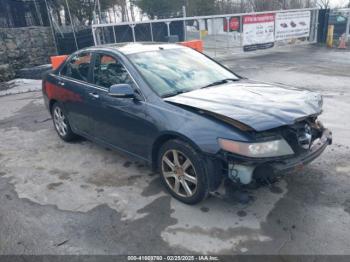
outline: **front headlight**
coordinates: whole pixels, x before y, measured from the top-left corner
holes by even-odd
[[[219,145],[223,150],[244,156],[257,158],[282,156],[295,154],[291,148],[287,142],[283,139],[274,140],[265,142],[249,143],[241,142],[230,140],[219,138],[218,141]]]

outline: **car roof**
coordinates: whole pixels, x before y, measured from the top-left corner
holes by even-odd
[[[103,45],[92,47],[85,49],[86,50],[92,50],[96,51],[99,50],[109,50],[107,51],[115,50],[122,53],[126,55],[137,53],[152,51],[167,49],[174,49],[185,48],[184,46],[177,44],[166,43],[146,42],[129,42],[127,43],[118,43]]]

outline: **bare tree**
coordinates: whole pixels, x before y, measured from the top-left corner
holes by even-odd
[[[323,4],[322,9],[325,6],[329,7],[330,5],[330,1],[332,0],[250,0],[246,1],[248,2],[250,6],[250,10],[247,11],[264,11],[286,9],[295,9],[306,8],[317,7],[316,2],[320,2],[320,4]]]
[[[304,6],[306,8],[316,7],[314,6],[316,5],[314,0],[306,0]]]
[[[242,10],[243,0],[239,1],[235,0],[216,0],[214,10],[216,6],[216,8],[219,13],[224,14],[231,13],[242,12]]]
[[[322,9],[328,9],[330,8],[330,4],[331,0],[317,0],[316,3],[316,5]]]
[[[286,0],[250,0],[248,1],[252,8],[254,12],[265,11],[269,11],[273,10],[284,9],[286,6]]]

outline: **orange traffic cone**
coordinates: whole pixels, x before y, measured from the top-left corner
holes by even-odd
[[[338,48],[341,49],[346,49],[347,48],[346,45],[346,38],[344,33],[340,38],[340,40],[339,38],[340,42]]]

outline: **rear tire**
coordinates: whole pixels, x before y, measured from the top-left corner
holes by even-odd
[[[59,103],[55,103],[52,107],[52,117],[54,126],[57,133],[60,138],[65,141],[68,142],[75,140],[77,137],[77,135],[73,133],[67,117],[64,111]]]
[[[161,175],[161,179],[164,185],[172,196],[184,203],[192,205],[200,202],[207,198],[209,191],[209,184],[206,164],[201,155],[190,145],[180,140],[171,140],[163,144],[159,150],[157,166]]]

